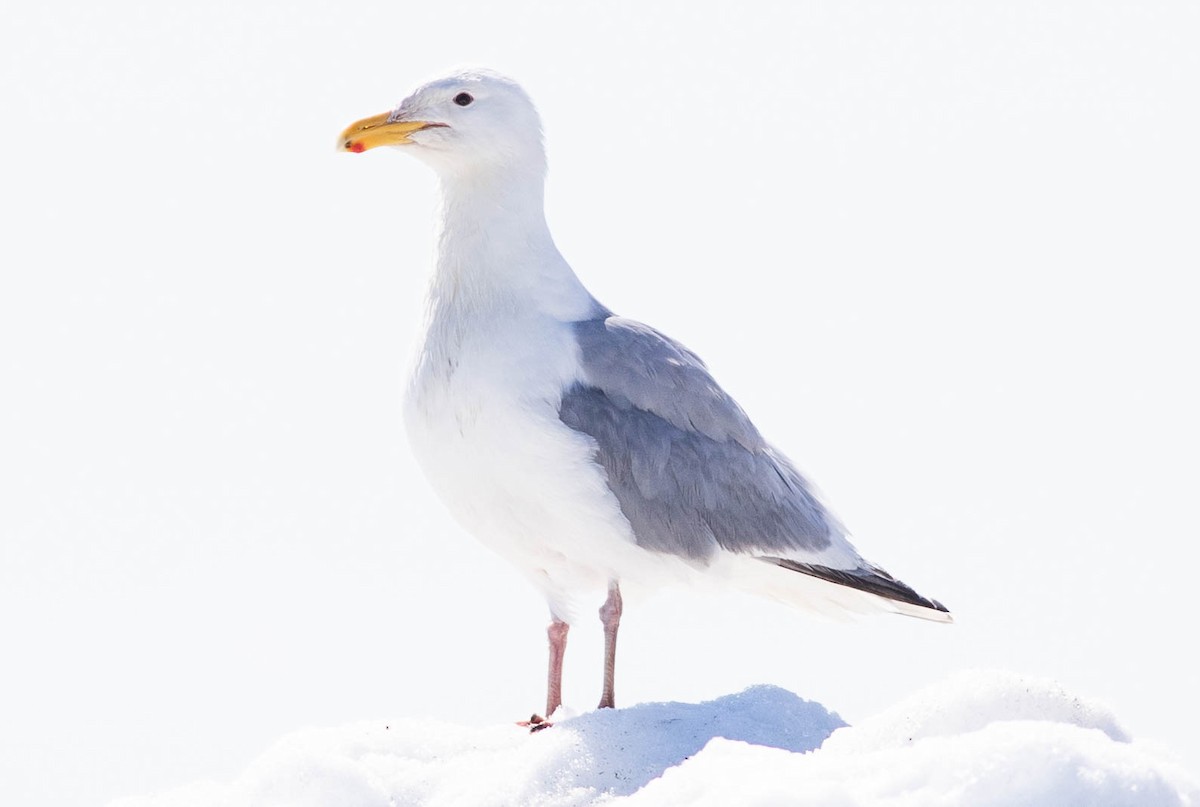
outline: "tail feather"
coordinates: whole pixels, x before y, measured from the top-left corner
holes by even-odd
[[[907,615],[938,621],[951,622],[952,618],[948,609],[938,601],[923,597],[909,586],[893,577],[881,568],[871,566],[859,569],[837,569],[775,557],[761,557],[761,559],[789,570],[799,572],[828,582],[866,592],[888,600],[895,604],[896,610]]]

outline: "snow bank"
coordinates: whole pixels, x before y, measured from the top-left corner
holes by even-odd
[[[852,728],[819,705],[768,685],[700,704],[649,704],[579,716],[532,735],[512,725],[473,729],[425,720],[304,730],[284,737],[231,785],[202,783],[152,797],[119,800],[110,807],[274,807],[433,805],[534,805],[538,807],[717,805],[820,805],[824,807],[916,807],[1013,805],[1161,807],[1200,805],[1200,787],[1174,761],[1130,741],[1111,714],[1048,683],[995,672],[957,675]]]
[[[1200,787],[1176,763],[1132,742],[1108,710],[1071,695],[1055,684],[1001,673],[983,672],[957,675],[856,726],[839,729],[813,754],[794,754],[718,738],[692,759],[672,770],[623,803],[632,807],[651,805],[808,805],[826,807],[995,807],[1017,805],[1028,807],[1167,807],[1200,804]]]

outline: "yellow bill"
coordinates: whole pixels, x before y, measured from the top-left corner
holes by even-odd
[[[379,146],[400,145],[411,143],[409,136],[415,132],[425,129],[446,126],[446,124],[426,121],[391,120],[392,113],[388,112],[363,119],[350,125],[339,135],[338,150],[359,153]]]

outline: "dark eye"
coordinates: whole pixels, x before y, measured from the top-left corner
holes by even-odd
[[[455,96],[454,101],[457,105],[465,107],[472,103],[474,99],[472,95],[466,92],[462,92]]]

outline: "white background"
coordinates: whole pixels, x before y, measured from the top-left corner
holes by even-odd
[[[867,556],[957,612],[953,628],[887,617],[849,625],[825,624],[767,602],[681,590],[626,607],[618,674],[619,701],[696,700],[775,682],[857,721],[954,669],[992,666],[1045,677],[1110,704],[1136,738],[1162,740],[1198,769],[1195,600],[1200,390],[1197,369],[1200,8],[1190,3],[779,3],[756,6],[608,1],[601,3],[135,3],[21,4],[5,11],[0,36],[0,788],[9,804],[93,803],[206,778],[229,779],[274,739],[294,727],[429,715],[479,725],[525,717],[544,698],[544,606],[513,570],[462,534],[439,507],[408,454],[398,415],[405,363],[414,346],[431,251],[434,177],[402,153],[335,154],[334,137],[350,121],[391,108],[419,81],[460,63],[490,66],[517,77],[540,104],[550,145],[549,217],[561,250],[605,305],[663,329],[700,353],[765,433],[817,481]],[[566,673],[567,704],[585,710],[599,697],[599,632],[589,621],[573,631]]]

